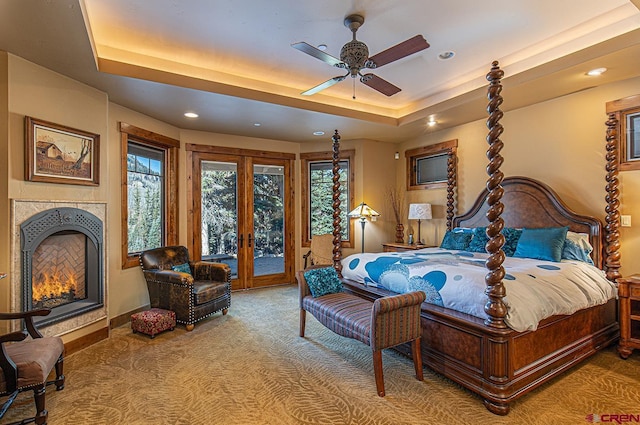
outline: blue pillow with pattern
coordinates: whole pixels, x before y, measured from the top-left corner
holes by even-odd
[[[342,282],[340,280],[336,271],[333,267],[324,267],[309,270],[303,273],[311,294],[314,298],[329,294],[342,292],[343,288]]]
[[[505,243],[502,249],[506,256],[513,256],[515,252],[519,239],[522,233],[522,229],[512,228],[503,228],[502,234],[505,238]]]
[[[171,268],[174,272],[175,271],[183,273],[191,274],[191,270],[189,264],[187,263],[183,263],[185,264],[180,264],[172,266]]]
[[[560,262],[563,249],[568,231],[568,227],[539,228],[527,228],[523,229],[522,234],[517,244],[516,250],[513,256],[516,257],[531,258],[556,262]]]
[[[470,241],[472,240],[473,234],[471,233],[456,232],[447,230],[440,246],[441,248],[451,250],[468,250]]]
[[[488,242],[488,238],[486,234],[486,227],[477,227],[473,229],[473,237],[470,242],[468,250],[472,252],[486,252],[486,243]]]

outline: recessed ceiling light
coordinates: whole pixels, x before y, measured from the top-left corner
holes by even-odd
[[[455,56],[455,52],[451,51],[446,51],[439,54],[438,57],[441,60],[447,60],[452,58]]]
[[[261,125],[261,123],[257,122],[256,121],[253,125],[256,127],[260,127]]]
[[[600,68],[593,69],[587,72],[587,75],[592,76],[598,76],[607,71],[607,68],[602,67]]]
[[[190,118],[195,118],[199,117],[199,115],[193,112],[188,112],[184,113],[184,116]]]
[[[313,132],[313,135],[316,136],[321,136],[325,134],[325,132],[323,131],[317,131]]]
[[[327,45],[325,44],[319,44],[317,47],[319,50],[324,51],[327,49]]]
[[[427,124],[430,127],[436,126],[437,122],[433,116],[431,116],[431,117],[429,117]]]

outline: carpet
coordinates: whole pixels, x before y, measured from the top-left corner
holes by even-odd
[[[109,338],[65,358],[66,388],[58,393],[52,385],[46,389],[50,424],[172,424],[268,424],[272,425],[309,424],[397,425],[402,424],[585,424],[589,415],[640,415],[640,353],[636,352],[626,361],[618,358],[614,347],[610,347],[512,404],[510,414],[504,418],[487,412],[478,396],[425,367],[423,383],[415,379],[412,361],[392,350],[383,352],[386,397],[377,397],[370,348],[361,343],[333,334],[307,314],[306,338],[298,337],[298,298],[296,285],[232,292],[231,308],[225,317],[219,313],[197,324],[191,333],[181,327],[158,335],[153,339],[141,334],[133,334],[128,325],[114,329]],[[34,410],[30,391],[20,396],[3,421],[10,422]]]

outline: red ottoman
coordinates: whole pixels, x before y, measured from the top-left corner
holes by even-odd
[[[173,330],[176,325],[176,317],[175,312],[157,308],[151,308],[150,310],[139,312],[131,315],[131,327],[134,333],[139,332],[149,335],[154,338],[156,334],[166,330]]]

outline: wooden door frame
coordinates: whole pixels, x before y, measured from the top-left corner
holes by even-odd
[[[187,162],[186,172],[187,182],[187,232],[188,236],[187,245],[194,260],[201,260],[201,248],[196,230],[200,228],[201,216],[200,205],[196,201],[194,194],[200,192],[200,154],[212,154],[220,156],[239,157],[250,157],[254,159],[275,160],[284,160],[285,168],[284,191],[285,189],[284,204],[285,211],[284,218],[284,228],[285,269],[282,277],[278,279],[278,283],[294,283],[295,253],[295,235],[294,192],[295,183],[294,168],[295,154],[279,152],[260,151],[256,150],[193,144],[186,144]],[[246,169],[238,170],[238,192],[246,191],[245,185]],[[245,289],[275,284],[270,282],[263,282],[258,276],[257,285],[248,284],[236,289]],[[246,214],[247,205],[239,201],[238,214]],[[246,282],[255,280],[253,275],[246,278]],[[238,257],[238,272],[240,277],[240,259]],[[238,232],[247,230],[239,227]],[[248,269],[241,272],[247,273]],[[243,263],[247,264],[248,260]]]

